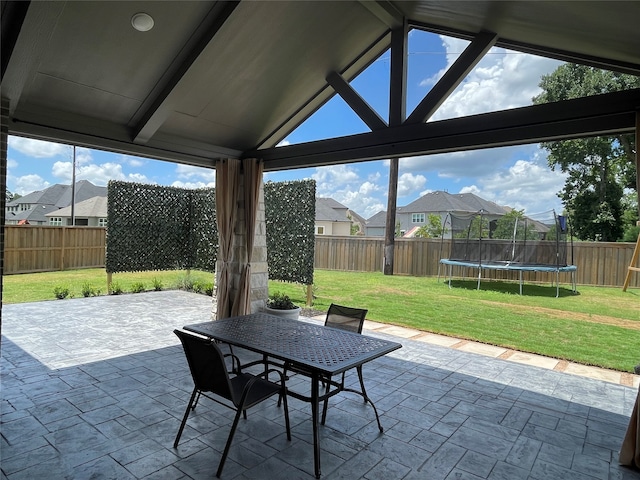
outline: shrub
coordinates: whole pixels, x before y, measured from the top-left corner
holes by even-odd
[[[112,295],[119,295],[123,293],[123,289],[121,285],[117,282],[111,282],[110,287],[110,291]]]
[[[193,280],[189,275],[188,275],[181,277],[177,282],[177,288],[180,289],[184,290],[189,291],[193,290],[194,281]]]
[[[96,296],[100,295],[100,290],[94,287],[90,284],[88,282],[84,282],[81,288],[82,295],[85,297]]]
[[[199,281],[194,281],[192,284],[192,288],[193,292],[198,293],[202,293],[202,292],[204,288],[204,283],[205,282],[197,280]]]
[[[281,310],[291,310],[297,308],[297,307],[292,301],[289,296],[284,294],[280,292],[276,292],[269,296],[267,301],[267,305],[269,308]]]
[[[141,293],[145,291],[145,284],[142,282],[136,282],[132,284],[131,288],[131,292],[134,293]]]
[[[153,280],[153,287],[154,291],[161,291],[163,288],[163,282],[159,279],[156,277],[154,277]]]
[[[54,294],[57,299],[61,300],[66,298],[70,295],[70,291],[68,287],[58,286],[57,285],[54,289]]]
[[[214,286],[213,282],[206,282],[205,285],[204,291],[205,295],[209,296],[213,296]]]

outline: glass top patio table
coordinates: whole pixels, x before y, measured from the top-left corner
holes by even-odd
[[[257,313],[248,315],[229,318],[184,326],[184,329],[291,364],[311,373],[311,397],[293,396],[311,402],[314,445],[314,463],[316,479],[320,477],[320,456],[318,426],[319,379],[333,376],[357,367],[402,347],[399,343],[297,320],[287,319],[263,313]],[[369,398],[365,397],[371,404],[375,408]]]

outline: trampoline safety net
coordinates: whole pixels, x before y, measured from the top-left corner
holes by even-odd
[[[526,216],[520,213],[498,217],[484,214],[483,210],[473,214],[463,215],[448,214],[444,223],[444,234],[451,239],[451,250],[448,258],[451,260],[479,264],[532,265],[544,265],[560,267],[567,266],[570,260],[567,240],[570,235],[566,217],[557,215],[552,211],[532,216]]]

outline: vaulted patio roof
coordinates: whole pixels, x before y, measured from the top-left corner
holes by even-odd
[[[8,133],[211,167],[217,158],[255,156],[265,159],[265,170],[270,170],[487,147],[620,131],[634,131],[636,110],[640,107],[640,91],[524,108],[437,122],[423,123],[492,45],[640,75],[640,31],[637,27],[639,2],[526,1],[380,1],[300,2],[129,1],[117,2],[2,2],[2,96],[9,109]],[[392,44],[394,51],[402,54],[408,28],[416,27],[473,41],[449,74],[407,118],[379,119],[347,84]],[[365,121],[371,132],[345,138],[274,148],[277,143],[338,92]],[[399,66],[392,65],[391,103],[403,103],[402,60]],[[148,32],[135,31],[131,23],[133,14],[147,12],[154,20],[154,27]]]

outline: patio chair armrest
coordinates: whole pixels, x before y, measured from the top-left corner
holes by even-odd
[[[285,379],[284,374],[280,370],[274,369],[269,369],[267,370],[262,372],[255,375],[257,377],[263,378],[264,379],[268,381],[268,377],[270,373],[276,373],[280,377],[280,381],[283,386],[285,382]]]
[[[237,374],[241,373],[242,366],[239,359],[235,354],[230,353],[228,354],[224,354],[223,356],[224,358],[231,357],[232,359],[232,366],[231,373]]]

